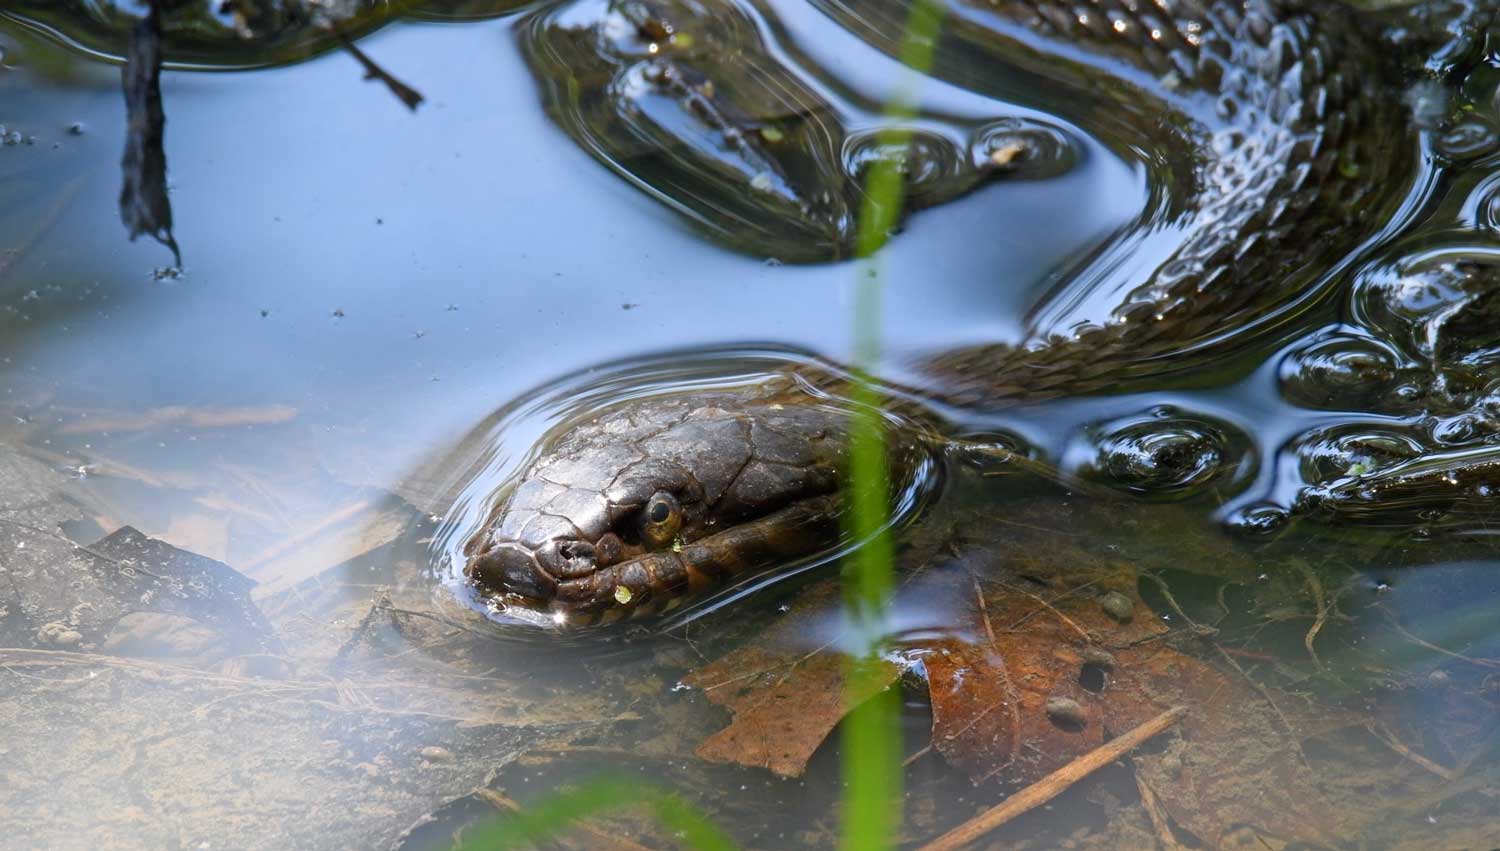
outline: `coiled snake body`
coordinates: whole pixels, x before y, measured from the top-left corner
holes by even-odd
[[[1375,234],[1412,179],[1417,149],[1410,115],[1384,63],[1377,36],[1357,14],[1325,0],[983,0],[951,10],[949,37],[988,43],[1010,63],[1088,90],[1115,113],[1099,119],[1172,147],[1164,208],[1149,227],[1173,234],[1171,252],[1137,281],[1112,281],[1120,250],[1140,234],[1124,234],[1076,273],[1075,279],[1117,293],[1107,317],[1087,317],[1058,302],[1039,311],[1026,340],[950,350],[923,363],[926,395],[968,407],[1109,390],[1125,381],[1183,368],[1214,344],[1284,318],[1316,290],[1327,271]],[[837,534],[847,409],[785,383],[758,387],[661,396],[623,403],[553,436],[466,547],[468,579],[485,595],[553,613],[560,620],[584,624],[661,610],[734,576],[828,547]],[[894,465],[912,462],[923,438],[897,430],[892,439]],[[828,0],[835,18],[848,9]]]

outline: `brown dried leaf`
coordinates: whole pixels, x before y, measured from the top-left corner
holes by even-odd
[[[1128,572],[1074,576],[1070,581],[1054,580],[1050,586],[1031,579],[1007,578],[994,581],[976,597],[966,633],[971,639],[952,637],[932,645],[920,656],[927,671],[933,709],[933,747],[977,782],[1002,773],[1009,780],[1034,780],[1104,743],[1108,735],[1122,732],[1170,707],[1168,702],[1140,699],[1138,695],[1097,693],[1088,687],[1111,676],[1100,665],[1085,666],[1085,653],[1106,653],[1165,631],[1127,582]],[[1130,600],[1137,614],[1124,624],[1107,614],[1100,602],[1107,593]],[[1048,714],[1048,701],[1072,701]]]
[[[977,781],[998,775],[1012,781],[1033,781],[1170,707],[1181,704],[1191,708],[1165,752],[1136,757],[1136,764],[1172,818],[1213,847],[1236,825],[1250,825],[1267,835],[1313,843],[1331,843],[1326,804],[1300,748],[1303,740],[1353,722],[1348,713],[1308,706],[1289,696],[1259,690],[1247,680],[1141,636],[1164,629],[1131,588],[1135,617],[1123,624],[1104,612],[1096,580],[1080,583],[1055,580],[1043,596],[1008,579],[991,583],[975,604],[971,634],[982,637],[970,643],[954,639],[932,647],[924,658],[933,706],[933,747]],[[1049,711],[1049,701],[1067,701],[1059,708]]]
[[[826,582],[804,594],[792,611],[757,640],[735,650],[684,678],[684,683],[702,690],[709,700],[731,710],[734,720],[724,729],[706,739],[695,751],[702,760],[764,768],[784,777],[801,776],[813,754],[853,706],[896,681],[901,671],[894,663],[882,663],[881,675],[861,679],[870,687],[863,693],[850,696],[845,691],[847,656],[831,646],[810,646],[807,614],[820,609],[837,594],[837,583]]]

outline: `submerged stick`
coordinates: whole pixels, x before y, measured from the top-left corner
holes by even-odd
[[[1022,814],[1047,802],[1103,766],[1114,761],[1174,724],[1187,712],[1187,706],[1179,706],[1168,710],[1071,762],[1008,798],[1000,804],[983,812],[918,849],[918,851],[956,851]]]
[[[355,44],[342,30],[332,27],[332,31],[344,49],[357,60],[364,70],[366,80],[377,80],[383,83],[409,110],[414,111],[424,102],[424,96],[415,89],[409,86],[385,70],[359,48]]]
[[[160,0],[149,2],[147,15],[131,30],[125,63],[122,67],[122,84],[128,119],[125,150],[122,159],[123,180],[119,201],[120,214],[132,241],[142,234],[147,234],[172,251],[175,265],[181,267],[181,253],[173,235],[172,211],[167,188],[167,168],[164,147],[165,118],[160,87],[163,56]]]
[[[607,833],[595,827],[587,821],[582,821],[573,826],[580,832],[587,834],[594,847],[601,848],[612,848],[618,851],[653,851],[648,847],[622,836]],[[473,794],[489,803],[497,809],[515,814],[523,812],[524,808],[520,803],[498,791],[485,787],[481,787],[474,790]]]
[[[1159,842],[1164,851],[1185,851],[1185,846],[1178,842],[1171,829],[1167,815],[1163,811],[1154,792],[1137,769],[1134,776],[1143,806],[1157,836]]]
[[[1460,777],[1458,773],[1441,765],[1406,746],[1389,728],[1382,724],[1366,723],[1364,728],[1373,736],[1399,755],[1446,781],[1452,782]]]

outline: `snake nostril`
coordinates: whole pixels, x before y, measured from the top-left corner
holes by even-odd
[[[536,557],[538,562],[545,571],[561,580],[576,578],[588,575],[596,569],[595,552],[594,546],[586,541],[569,540],[548,542],[537,550]]]
[[[465,574],[470,580],[483,589],[492,592],[509,593],[541,600],[549,599],[556,594],[557,581],[530,553],[513,545],[500,545],[469,561],[465,568]]]

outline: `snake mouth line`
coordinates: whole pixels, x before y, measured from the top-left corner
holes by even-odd
[[[486,576],[483,556],[471,563],[471,575],[502,590],[492,600],[512,615],[518,608],[563,628],[599,625],[666,612],[737,579],[799,559],[815,558],[819,553],[832,551],[839,544],[842,497],[834,493],[811,498],[690,542],[589,571],[585,575],[558,579],[532,563],[535,571],[546,575],[507,580],[507,576]]]

